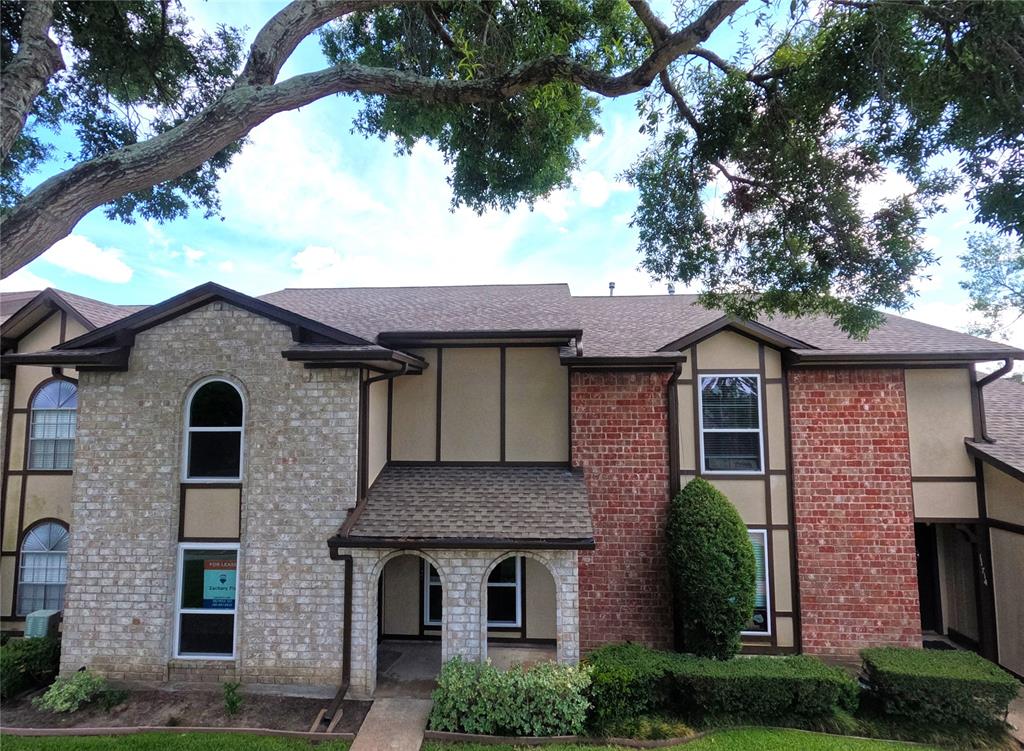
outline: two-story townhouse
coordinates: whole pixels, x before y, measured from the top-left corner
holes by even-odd
[[[4,374],[17,385],[23,371],[77,378],[74,459],[68,506],[51,515],[69,524],[70,533],[34,559],[23,545],[42,546],[25,520],[34,518],[27,498],[9,535],[11,487],[5,489],[4,538],[18,539],[4,571],[5,616],[18,617],[10,587],[45,554],[54,557],[64,613],[63,670],[89,666],[120,678],[150,680],[233,677],[248,683],[344,685],[352,695],[372,695],[389,639],[438,643],[441,656],[476,659],[528,643],[569,662],[602,643],[627,639],[665,648],[675,643],[662,541],[669,496],[694,475],[711,480],[731,498],[747,524],[759,560],[757,609],[743,637],[746,652],[805,652],[848,658],[872,644],[921,645],[923,632],[950,635],[1021,674],[1021,597],[1016,571],[1024,554],[1021,432],[987,416],[985,395],[998,392],[1000,414],[1024,413],[1018,387],[976,377],[974,363],[1024,358],[1015,348],[893,316],[865,341],[850,341],[825,318],[738,321],[698,306],[692,296],[573,297],[565,285],[283,290],[257,299],[210,284],[60,341],[33,341],[27,328],[5,328]],[[10,433],[4,483],[24,473]],[[15,400],[14,424],[33,425],[32,404]]]

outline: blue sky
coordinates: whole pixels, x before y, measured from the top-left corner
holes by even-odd
[[[615,281],[617,294],[661,294],[665,288],[637,269],[636,235],[628,225],[637,194],[617,177],[644,145],[631,97],[605,102],[601,123],[605,134],[580,145],[584,161],[569,190],[559,191],[534,207],[477,215],[467,210],[451,212],[446,168],[438,152],[422,144],[408,157],[395,156],[391,145],[349,133],[356,107],[351,100],[335,97],[277,117],[260,126],[221,182],[223,218],[205,219],[198,215],[161,225],[148,221],[129,226],[107,220],[99,209],[86,216],[71,236],[1,284],[3,291],[51,286],[118,303],[153,303],[210,279],[253,295],[288,286],[355,286],[535,282],[568,282],[574,294],[607,294],[608,281]],[[941,259],[919,283],[920,295],[908,316],[951,328],[965,328],[971,320],[965,293],[956,284],[964,277],[957,260],[973,218],[961,198],[950,198],[946,212],[927,223],[925,242]],[[185,3],[204,28],[220,22],[247,27],[249,39],[282,3],[194,1]],[[302,44],[282,73],[286,76],[324,66],[315,38]],[[868,204],[900,190],[903,182],[896,176],[864,192]],[[713,42],[733,42],[742,23],[717,30]],[[1024,326],[1017,326],[1010,340],[1024,348]]]

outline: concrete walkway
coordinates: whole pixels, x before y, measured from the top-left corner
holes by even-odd
[[[351,747],[351,751],[419,751],[422,741],[432,703],[429,699],[405,698],[381,698],[375,700],[360,729]]]

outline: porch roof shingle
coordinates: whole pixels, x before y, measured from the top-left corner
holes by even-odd
[[[594,547],[593,531],[583,474],[567,467],[447,466],[413,466],[389,465],[383,470],[367,493],[365,502],[356,508],[329,544],[333,547],[460,547],[555,548],[574,549]]]
[[[1000,378],[986,386],[983,391],[986,431],[995,443],[969,440],[965,441],[969,450],[1008,474],[1024,481],[1024,385],[1007,378]]]

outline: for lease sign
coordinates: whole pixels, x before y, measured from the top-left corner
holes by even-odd
[[[203,608],[212,609],[231,609],[235,608],[236,582],[236,560],[206,559],[204,563],[203,590]]]

